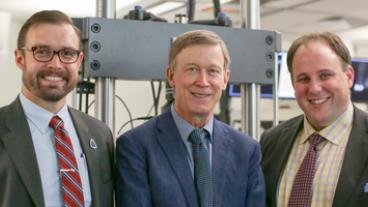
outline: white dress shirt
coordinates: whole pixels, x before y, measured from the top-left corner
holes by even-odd
[[[62,194],[61,189],[58,163],[56,154],[55,145],[54,130],[49,125],[50,120],[54,115],[58,115],[63,121],[66,129],[71,139],[81,178],[85,202],[85,206],[91,206],[91,195],[87,164],[73,122],[69,113],[67,105],[64,105],[62,109],[56,114],[54,114],[48,111],[31,101],[21,93],[19,96],[21,104],[25,113],[31,133],[41,179],[43,193],[45,205],[47,207],[59,207],[63,206]]]

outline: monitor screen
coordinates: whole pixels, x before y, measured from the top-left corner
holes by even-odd
[[[281,52],[283,53],[279,53],[279,83],[278,81],[279,85],[278,93],[279,98],[290,99],[294,99],[295,97],[295,95],[291,80],[291,78],[290,74],[288,70],[287,61],[287,53],[285,52]]]
[[[290,99],[295,98],[290,76],[288,70],[286,61],[287,53],[285,52],[279,52],[278,55],[277,68],[279,72],[279,98],[288,99]],[[261,98],[272,98],[273,96],[273,85],[269,84],[267,85],[261,85],[261,95],[260,93]],[[236,97],[240,96],[240,85],[238,84],[230,84],[229,87],[229,96],[236,96]]]
[[[273,92],[272,94],[273,89],[272,85],[268,85],[270,84],[266,85],[261,85],[261,98],[272,98],[273,96]],[[240,89],[240,84],[229,84],[229,90],[228,88],[229,96],[234,97],[240,97],[241,94]]]
[[[367,102],[368,100],[368,59],[358,58],[356,58],[352,60],[352,65],[354,69],[355,75],[354,86],[353,84],[351,96],[353,102]]]

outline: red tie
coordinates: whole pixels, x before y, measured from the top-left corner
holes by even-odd
[[[321,143],[325,139],[317,133],[313,133],[308,139],[310,144],[309,149],[304,159],[301,164],[294,180],[292,190],[289,199],[288,207],[308,207],[311,205],[312,195],[312,185],[315,172],[315,166],[318,154],[317,145]]]
[[[62,119],[55,115],[51,120],[49,125],[54,129],[55,137],[55,145],[60,172],[61,184],[64,202],[64,206],[69,207],[84,207],[84,199],[82,186],[79,172],[70,137],[64,127]]]

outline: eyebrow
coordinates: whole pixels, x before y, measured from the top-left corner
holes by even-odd
[[[51,46],[47,45],[35,45],[33,46],[32,45],[32,49],[34,47],[41,48],[47,48],[53,50]],[[79,49],[76,49],[72,47],[63,47],[59,50],[71,49],[72,50],[78,50],[79,52]]]

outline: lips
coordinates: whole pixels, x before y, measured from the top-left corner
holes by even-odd
[[[203,98],[207,97],[211,95],[210,93],[198,93],[192,92],[192,95],[198,98]]]
[[[47,81],[52,82],[68,81],[68,77],[69,77],[67,72],[65,71],[60,70],[58,71],[48,70],[44,70],[39,72],[38,77]]]
[[[53,81],[61,81],[64,79],[62,77],[56,76],[48,76],[44,77],[46,80]]]
[[[313,104],[319,105],[324,103],[330,98],[328,97],[324,97],[322,98],[318,98],[308,99],[309,102]]]

